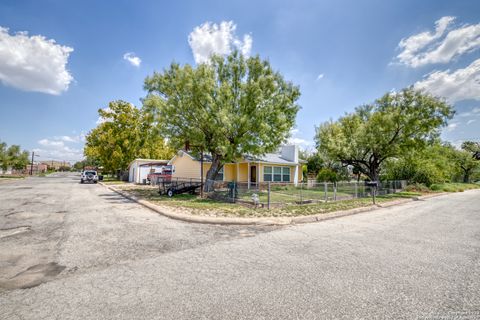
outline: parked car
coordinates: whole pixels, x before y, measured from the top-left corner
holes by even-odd
[[[97,183],[99,179],[99,178],[96,171],[90,170],[85,170],[87,171],[83,171],[81,175],[81,179],[80,183],[90,182]]]

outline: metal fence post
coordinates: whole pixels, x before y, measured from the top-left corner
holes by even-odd
[[[325,202],[329,201],[328,200],[328,187],[327,182],[324,182],[324,186]]]
[[[302,191],[303,187],[303,183],[299,184],[301,185],[300,192],[300,203],[303,203],[303,196]]]
[[[233,184],[232,200],[233,203],[235,203],[236,199],[236,195],[238,191],[237,190],[237,184],[235,181]]]
[[[271,198],[270,200],[271,184],[271,182],[268,182],[268,187],[267,202],[267,209],[270,210],[270,204],[271,200],[270,202]]]
[[[337,183],[335,181],[333,185],[333,191],[334,193],[333,198],[335,202],[336,200],[337,187]]]

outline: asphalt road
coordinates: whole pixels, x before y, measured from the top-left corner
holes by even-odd
[[[472,191],[444,196],[319,223],[286,227],[254,227],[199,225],[170,220],[125,199],[98,185],[79,185],[77,175],[57,175],[14,182],[0,182],[0,319],[480,319],[480,191]]]

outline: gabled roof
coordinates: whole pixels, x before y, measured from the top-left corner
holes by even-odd
[[[164,165],[168,164],[169,160],[150,159],[142,159],[138,158],[140,159],[135,159],[132,161],[130,163],[128,167],[130,167],[133,163],[137,162],[141,164],[166,164]]]
[[[245,156],[244,157],[245,160],[251,162],[263,162],[281,164],[298,164],[293,161],[284,158],[279,154],[272,153],[268,153],[262,156],[253,156],[249,155]]]
[[[281,156],[281,154],[272,153],[268,153],[262,156],[256,156],[246,155],[243,157],[245,162],[260,162],[276,164],[296,165],[297,163],[286,159]],[[196,161],[200,161],[200,156],[195,156],[191,153],[184,150],[179,151]],[[212,158],[210,154],[204,153],[203,157],[203,161],[207,163],[212,162]],[[176,156],[169,161],[169,165],[172,163]],[[299,163],[304,163],[307,161],[299,160]]]

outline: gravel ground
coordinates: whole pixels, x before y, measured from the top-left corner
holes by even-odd
[[[444,196],[319,223],[281,228],[199,225],[170,220],[128,201],[98,185],[79,185],[77,176],[68,174],[1,183],[0,189],[0,319],[377,319],[480,319],[480,194],[478,190]]]

